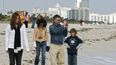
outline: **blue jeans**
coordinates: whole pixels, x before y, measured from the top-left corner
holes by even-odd
[[[42,51],[42,61],[41,65],[45,65],[45,59],[46,47],[46,42],[41,42],[41,43],[36,41],[36,54],[35,61],[35,65],[38,65],[40,60],[39,59],[40,55],[40,51]]]
[[[68,65],[77,65],[77,55],[68,55]]]
[[[32,28],[34,28],[35,27],[36,19],[31,19],[32,23],[31,29]]]

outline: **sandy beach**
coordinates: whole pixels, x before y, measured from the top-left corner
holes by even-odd
[[[80,49],[79,48],[78,57],[78,65],[116,65],[116,25],[99,25],[85,24],[82,26],[81,26],[77,24],[69,24],[69,31],[72,28],[76,28],[78,32],[78,35],[84,42]],[[3,23],[0,23],[0,65],[9,65],[8,53],[6,52],[5,51],[5,35],[4,31],[7,24]],[[35,55],[34,48],[32,40],[32,33],[33,29],[29,28],[27,30],[29,43],[30,49],[30,51],[28,52],[24,51],[22,63],[22,65],[34,65],[34,59]],[[49,28],[49,24],[50,25],[49,23],[47,28]],[[49,32],[48,33],[49,35]]]

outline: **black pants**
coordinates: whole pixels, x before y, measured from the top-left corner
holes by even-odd
[[[16,63],[16,65],[21,65],[21,62],[23,50],[19,51],[18,53],[14,53],[14,50],[12,49],[8,49],[9,57],[10,65],[15,65],[15,61]]]
[[[72,55],[68,54],[68,65],[77,65],[77,55]]]
[[[27,29],[28,27],[28,21],[25,21],[24,23],[26,27]]]

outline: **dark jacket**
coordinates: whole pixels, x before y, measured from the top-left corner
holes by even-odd
[[[81,43],[83,43],[83,41],[79,38],[76,36],[75,37],[69,36],[64,42],[68,44],[70,48],[67,48],[68,54],[73,55],[77,55],[77,51],[76,47]]]
[[[67,30],[68,29],[63,26],[59,24],[60,25],[52,24],[49,28],[50,33],[51,37],[51,43],[54,44],[63,44],[64,37],[66,37],[68,32]]]

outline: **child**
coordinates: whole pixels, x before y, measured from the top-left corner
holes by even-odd
[[[76,33],[76,29],[72,28],[70,31],[70,36],[67,38],[66,39],[64,42],[67,43],[65,45],[67,46],[68,58],[68,65],[77,65],[77,52],[80,45],[83,41],[79,38],[78,37],[77,35],[76,37],[77,31]]]
[[[27,28],[28,28],[29,18],[28,12],[26,12],[24,18],[25,22],[24,20],[24,23],[26,27]]]
[[[33,39],[34,43],[36,47],[36,54],[35,61],[34,65],[38,65],[39,64],[40,50],[42,53],[42,63],[40,64],[45,65],[45,61],[46,55],[45,57],[46,53],[45,55],[46,51],[46,44],[48,36],[47,35],[47,29],[46,28],[47,24],[46,20],[42,18],[43,19],[38,19],[37,22],[37,28],[34,29],[34,33],[33,36],[34,34]]]

